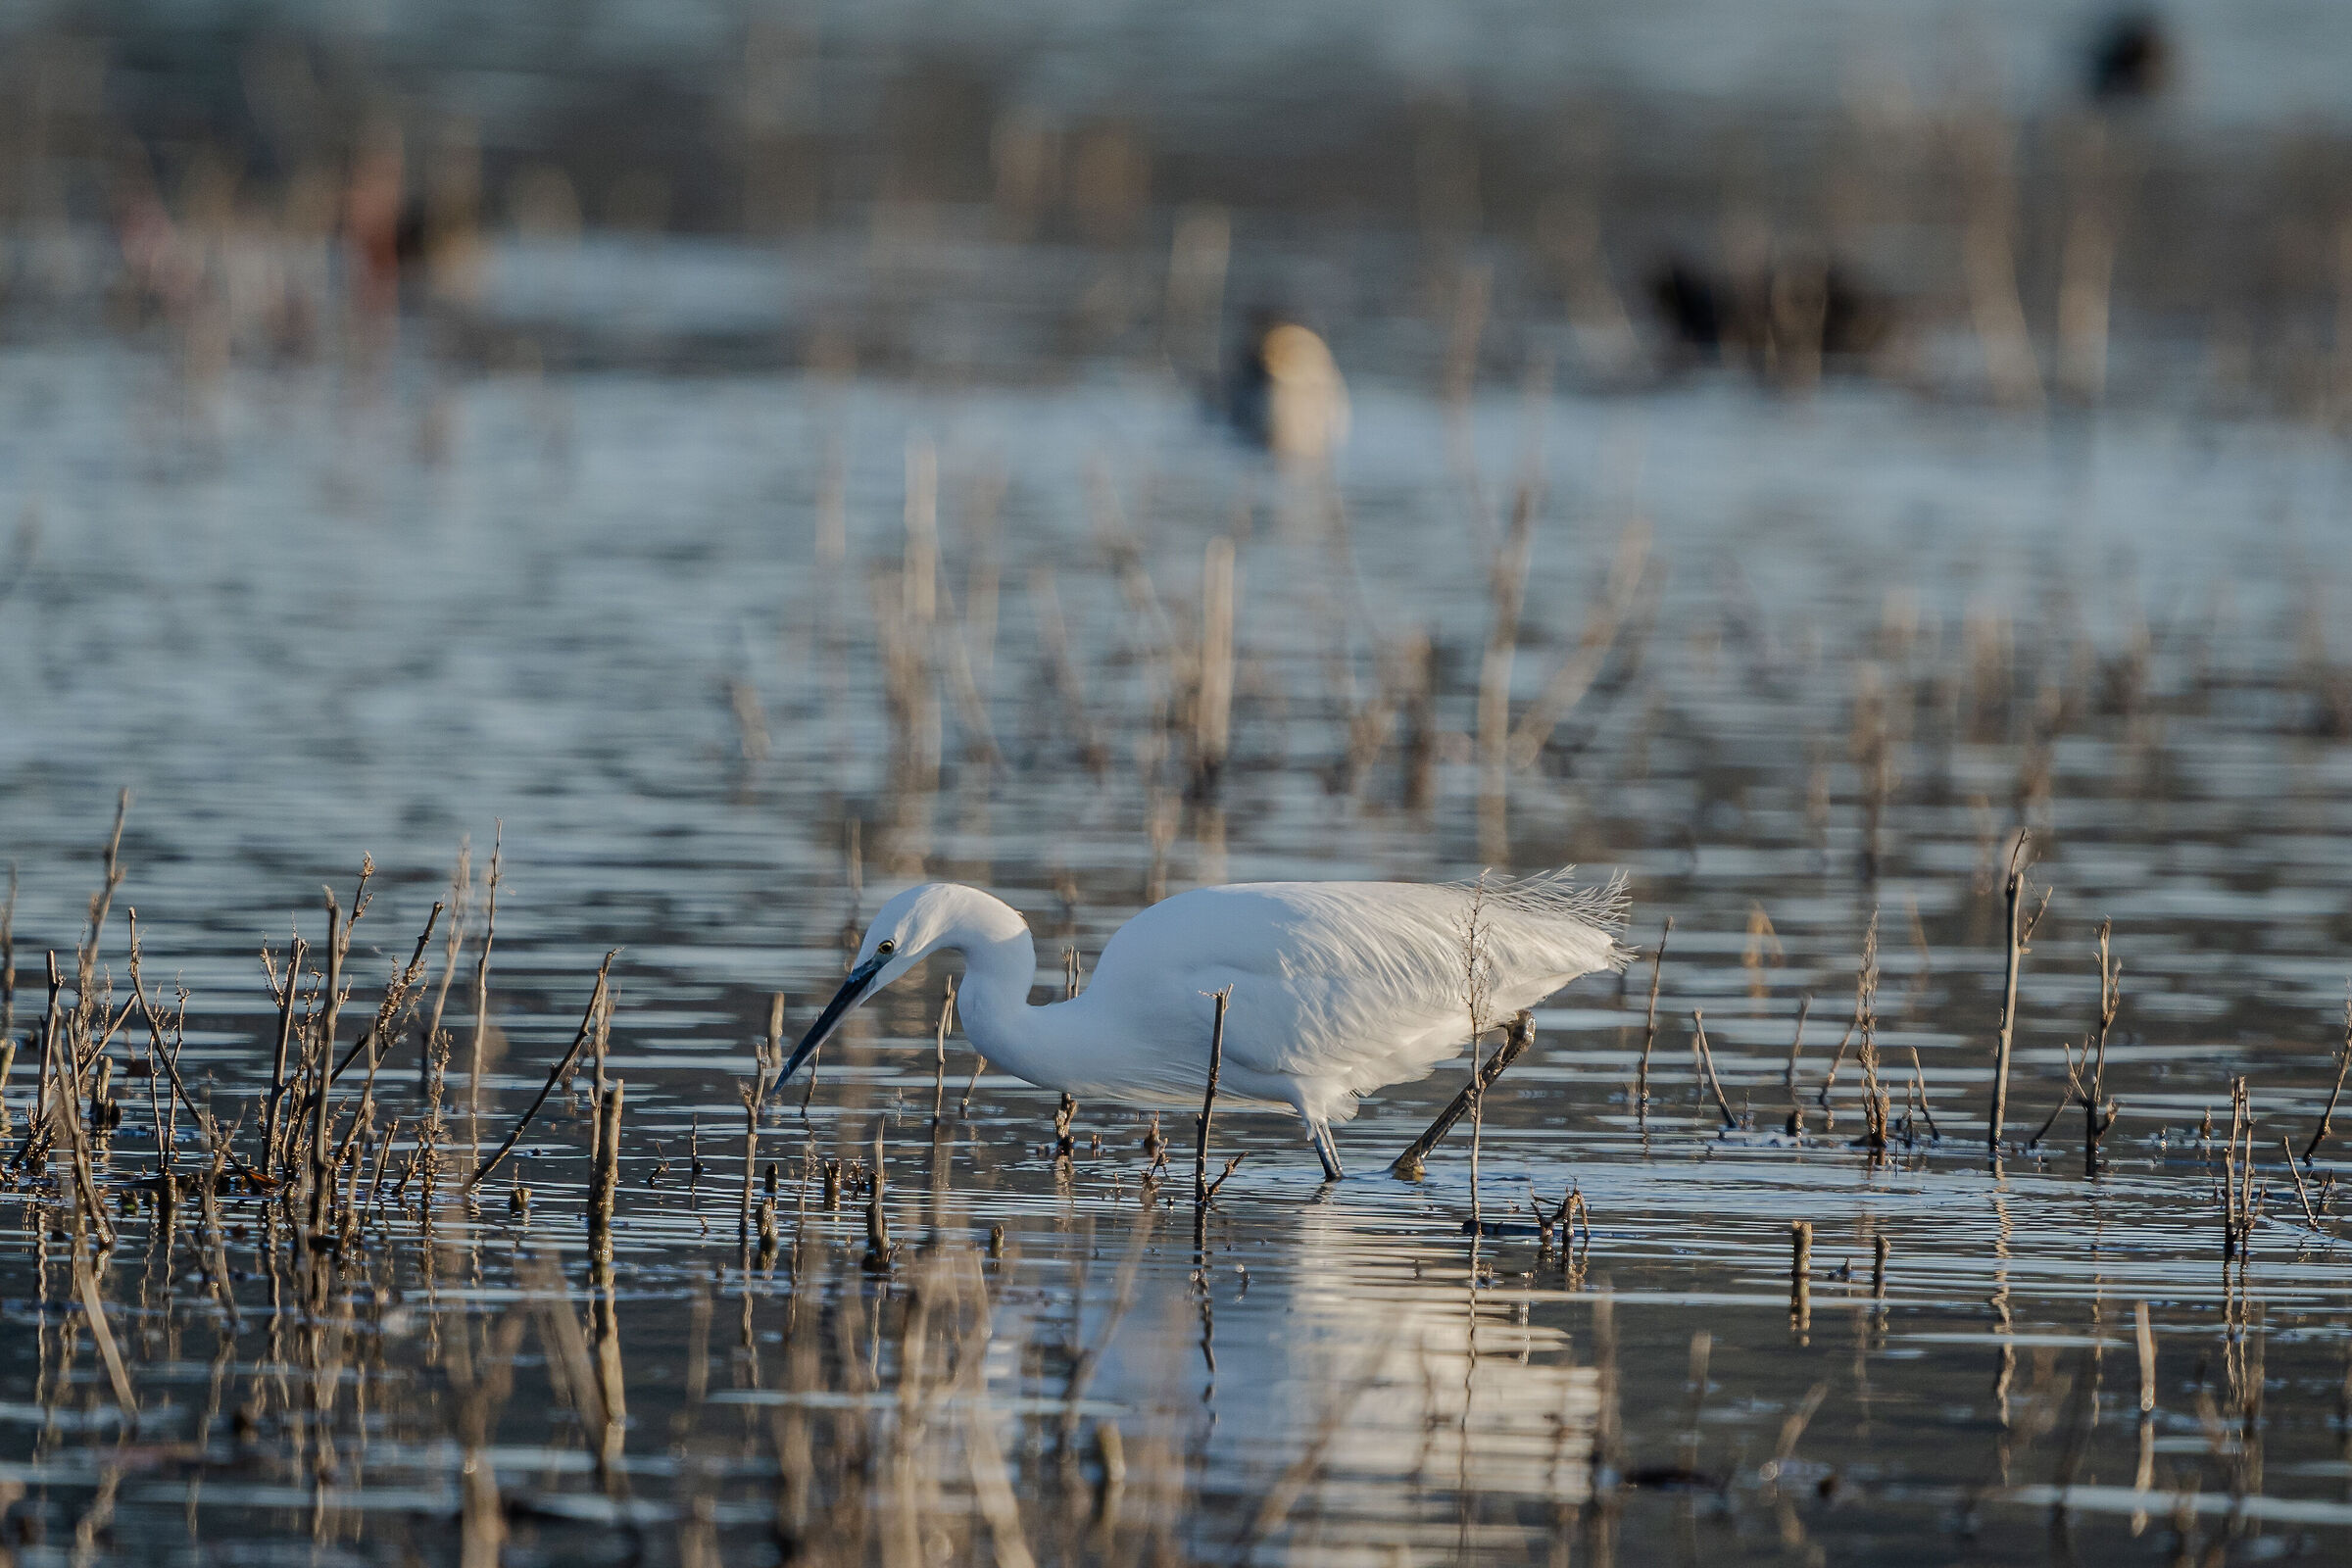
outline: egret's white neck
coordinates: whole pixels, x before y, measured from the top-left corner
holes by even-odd
[[[975,905],[935,945],[962,952],[967,969],[957,992],[956,1009],[966,1036],[980,1054],[1028,1081],[1047,1087],[1067,1087],[1079,1038],[1068,1003],[1032,1006],[1027,1000],[1037,977],[1036,944],[1019,912],[989,896],[975,894]]]

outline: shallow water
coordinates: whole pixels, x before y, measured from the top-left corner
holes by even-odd
[[[0,350],[0,515],[27,518],[0,578],[0,835],[19,871],[17,1033],[39,1020],[39,952],[74,947],[118,786],[134,795],[122,847],[150,980],[189,989],[186,1064],[230,1117],[265,1078],[272,1010],[254,950],[324,926],[317,885],[382,868],[357,947],[361,1006],[408,950],[463,835],[503,852],[483,1141],[496,1137],[572,1036],[598,957],[617,948],[612,1073],[628,1082],[616,1310],[629,1389],[622,1500],[600,1487],[533,1339],[492,1442],[517,1560],[761,1559],[774,1511],[773,1408],[892,1431],[896,1344],[881,1332],[924,1265],[864,1275],[861,1200],[825,1210],[810,1164],[886,1140],[897,1235],[980,1247],[1003,1225],[985,1390],[956,1396],[998,1435],[1040,1558],[1169,1548],[1196,1558],[1912,1556],[1935,1562],[2341,1554],[2352,1533],[2352,1258],[2305,1224],[2278,1141],[2310,1137],[2341,1039],[2352,758],[2335,709],[2329,564],[2341,555],[2340,453],[2299,429],[2118,412],[2090,424],[2008,423],[1861,388],[1787,403],[1705,381],[1629,397],[1481,397],[1462,420],[1411,383],[1358,381],[1355,436],[1329,488],[1239,451],[1171,380],[1111,364],[1053,386],[607,371],[467,374],[415,353],[384,369],[244,369],[193,386],[146,347],[108,340]],[[1641,962],[1556,997],[1486,1110],[1481,1190],[1498,1234],[1470,1249],[1467,1159],[1450,1145],[1418,1185],[1377,1173],[1457,1085],[1457,1072],[1387,1093],[1340,1137],[1352,1179],[1326,1189],[1295,1128],[1228,1112],[1216,1148],[1242,1152],[1195,1253],[1183,1168],[1147,1210],[1139,1113],[1083,1104],[1075,1159],[1054,1158],[1051,1095],[972,1066],[958,1043],[933,1088],[938,968],[870,1008],[769,1133],[789,1225],[781,1257],[738,1267],[739,1082],[777,989],[797,1028],[830,990],[858,917],[917,875],[985,883],[1082,962],[1150,896],[1202,882],[1295,876],[1432,878],[1567,863],[1631,872]],[[207,1546],[250,1558],[454,1560],[460,1482],[448,1338],[490,1333],[532,1250],[559,1250],[581,1302],[585,1102],[563,1099],[523,1144],[527,1225],[495,1180],[479,1212],[387,1213],[319,1337],[253,1202],[232,1201],[228,1332],[190,1240],[129,1218],[106,1283],[145,1413],[125,1440],[30,1185],[0,1215],[0,1490],[46,1532],[23,1561]],[[1526,464],[1545,472],[1513,687],[1521,713],[1576,641],[1630,528],[1647,551],[1598,680],[1496,809],[1470,742],[1494,541]],[[2110,918],[2126,995],[2107,1072],[2123,1111],[2099,1178],[2082,1175],[2080,1112],[1988,1171],[1982,1123],[2001,972],[1998,856],[2022,816],[2052,898],[2024,968],[2011,1139],[2038,1128],[2096,1011],[2093,930]],[[1182,734],[1170,732],[1210,537],[1240,540],[1233,758],[1212,803],[1188,800]],[[1901,1112],[1914,1048],[1936,1124],[1875,1166],[1855,1150],[1857,1062],[1818,1103],[1876,909],[1886,1075]],[[906,557],[909,453],[937,453],[942,599],[925,712],[897,708],[879,644]],[[2207,1110],[2226,1128],[2231,1076],[2250,1077],[2267,1211],[2245,1278],[2224,1271]],[[777,1368],[796,1300],[873,1329],[867,1391],[794,1389]],[[1181,1506],[1138,1484],[1108,1545],[1059,1534],[1065,1485],[1095,1501],[1102,1423],[1180,1479]],[[1437,648],[1431,800],[1411,806],[1402,718],[1382,710],[1386,651],[1425,628]],[[1571,1262],[1531,1235],[1530,1187],[1554,1205],[1574,1183],[1593,1233]],[[1657,929],[1672,915],[1646,1110],[1632,1098]],[[305,1388],[334,1388],[331,1475],[292,1447]],[[107,1169],[143,1173],[155,1143],[137,1082]],[[1690,1064],[1695,1008],[1741,1128],[1726,1134]],[[1808,1315],[1791,1320],[1789,1223],[1816,1227]],[[1805,995],[1801,1142],[1785,1134],[1788,1039]],[[2132,1310],[2147,1301],[2156,1339],[2154,1411],[2142,1423]],[[386,1067],[386,1112],[416,1115],[414,1048]],[[1084,695],[1052,674],[1048,572]],[[1398,726],[1349,764],[1350,733]]]

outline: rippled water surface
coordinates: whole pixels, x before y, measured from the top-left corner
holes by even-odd
[[[860,1445],[876,1519],[904,1503],[889,1459],[906,1430],[992,1434],[1022,1533],[996,1534],[984,1464],[926,1474],[928,1525],[876,1556],[1422,1558],[2189,1561],[2341,1556],[2352,1544],[2352,1262],[2335,1239],[2340,1143],[2290,1176],[2334,1080],[2352,931],[2352,706],[2340,665],[2341,454],[2307,431],[2146,414],[2014,424],[1863,389],[1784,402],[1703,380],[1615,399],[1496,389],[1457,411],[1413,384],[1365,380],[1334,478],[1279,471],[1228,440],[1176,382],[1121,362],[1048,384],[453,369],[418,353],[362,369],[243,369],[196,389],[144,347],[79,342],[0,350],[0,837],[17,873],[15,1035],[39,1024],[43,951],[75,947],[119,787],[132,793],[104,968],[122,992],[126,909],[136,907],[149,986],[189,991],[184,1070],[224,1119],[253,1118],[276,1019],[256,950],[325,930],[320,885],[377,863],[343,1046],[441,892],[460,840],[502,857],[480,1139],[500,1136],[570,1040],[608,949],[616,1001],[607,1071],[627,1082],[617,1274],[581,1262],[588,1102],[560,1093],[540,1121],[479,1204],[381,1205],[320,1306],[257,1200],[231,1197],[218,1257],[194,1216],[130,1215],[100,1281],[142,1408],[122,1423],[68,1268],[56,1189],[20,1177],[0,1221],[0,1499],[20,1561],[207,1551],[226,1560],[457,1560],[465,1391],[501,1324],[534,1327],[486,1444],[517,1561],[769,1560],[796,1419],[826,1453]],[[1631,874],[1637,964],[1562,992],[1487,1105],[1476,1248],[1465,1149],[1448,1144],[1416,1184],[1381,1172],[1461,1081],[1458,1068],[1379,1097],[1340,1138],[1352,1177],[1326,1187],[1295,1127],[1235,1111],[1215,1123],[1219,1155],[1246,1151],[1194,1244],[1186,1116],[1172,1178],[1149,1190],[1144,1114],[1082,1103],[1072,1158],[1054,1154],[1054,1098],[931,1046],[945,964],[873,1005],[765,1132],[785,1221],[778,1250],[738,1254],[743,1081],[777,990],[802,1027],[882,897],[920,876],[982,883],[1029,915],[1052,987],[1151,898],[1199,883],[1287,877],[1438,878],[1569,863]],[[1523,481],[1536,522],[1510,681],[1517,717],[1587,649],[1593,676],[1531,762],[1494,785],[1474,741],[1497,551]],[[1238,553],[1232,758],[1212,794],[1191,789],[1185,705],[1214,537]],[[2022,820],[2049,902],[2025,958],[2007,1157],[1984,1159],[1985,1096],[2002,974],[2001,856]],[[2122,1106],[2101,1175],[2084,1176],[2079,1109],[2030,1149],[2096,1014],[2100,920],[2124,974],[2106,1082]],[[606,1469],[561,1398],[560,1285],[626,1377],[626,1439]],[[1824,1095],[1875,912],[1883,1067],[1901,1123],[1887,1158],[1866,1157],[1852,1050]],[[2220,1149],[2234,1076],[2248,1078],[2263,1212],[2245,1269],[2224,1267]],[[954,1382],[906,1393],[910,1312],[967,1313],[984,1290],[994,1311]],[[822,1162],[866,1157],[880,1129],[898,1261],[867,1270],[864,1196],[825,1206]],[[142,1082],[103,1163],[125,1186],[154,1162]],[[384,1064],[383,1114],[419,1114],[413,1037]],[[1575,1187],[1592,1219],[1568,1255],[1533,1222]],[[1670,915],[1644,1107],[1634,1094],[1658,933]],[[1790,1304],[1791,1222],[1814,1227],[1807,1300]],[[932,617],[907,644],[907,563],[926,563]],[[1734,1130],[1693,1070],[1701,1010]],[[1422,709],[1400,668],[1425,635],[1434,676]],[[31,1113],[30,1051],[7,1088],[18,1132]],[[822,1342],[827,1378],[795,1381],[792,1347]],[[462,1026],[454,1135],[469,1138]]]

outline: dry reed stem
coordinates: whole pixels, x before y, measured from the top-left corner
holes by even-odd
[[[2021,827],[2013,840],[2003,891],[2006,925],[2006,950],[2003,996],[1995,1052],[1986,1140],[1988,1152],[1997,1156],[2001,1146],[2008,1097],[2008,1081],[2013,1049],[2018,976],[2038,910],[2032,921],[2021,917],[2025,886],[2023,862],[2032,835]]]
[[[444,940],[441,972],[431,1012],[421,1034],[419,1044],[419,1091],[433,1105],[432,1121],[439,1122],[438,1105],[442,1083],[437,1057],[441,1051],[441,1022],[449,993],[464,947],[472,912],[472,884],[469,837],[461,841],[445,901],[453,912]]]
[[[484,930],[474,977],[474,1016],[468,1059],[468,1110],[471,1140],[478,1146],[481,1092],[488,1022],[488,973],[493,954],[498,895],[503,877],[503,819],[497,820],[494,835],[494,848],[487,880]]]
[[[2097,954],[2100,987],[2100,1004],[2094,1043],[2086,1041],[2084,1056],[2091,1069],[2089,1085],[2082,1091],[2082,1103],[2084,1114],[2084,1174],[2098,1174],[2100,1143],[2114,1123],[2119,1107],[2105,1097],[2104,1080],[2108,1037],[2121,1006],[2121,962],[2110,957],[2111,921],[2102,920],[2097,933]]]
[[[1698,1059],[1701,1080],[1712,1093],[1727,1131],[1738,1131],[1740,1126],[1739,1118],[1730,1106],[1715,1070],[1703,1024],[1703,1011],[1693,1009],[1692,1015],[1694,1053]]]
[[[589,1041],[608,990],[610,966],[620,951],[616,949],[608,952],[600,965],[589,1002],[570,1047],[551,1071],[542,1089],[494,1152],[479,1163],[463,1190],[470,1192],[492,1173],[512,1150]]]
[[[1813,1000],[1809,993],[1802,996],[1784,1073],[1784,1086],[1789,1098],[1789,1112],[1788,1130],[1791,1137],[1803,1132],[1803,1111],[1796,1093],[1797,1070],[1803,1036]]]
[[[2318,1214],[2314,1211],[2308,1191],[2301,1172],[2296,1163],[2290,1141],[2282,1136],[2279,1143],[2309,1228],[2322,1235],[2328,1234],[2321,1224]]]
[[[755,1045],[756,1068],[753,1086],[736,1085],[746,1115],[746,1141],[738,1233],[738,1244],[748,1244],[753,1224],[755,1175],[758,1163],[759,1124],[769,1093],[781,1069],[783,1057],[782,1035],[786,997],[782,992],[772,995],[766,1033]]]
[[[1471,1230],[1474,1238],[1482,1233],[1481,1162],[1483,1140],[1483,1107],[1486,1068],[1481,1056],[1493,975],[1493,959],[1488,948],[1490,933],[1483,919],[1489,872],[1483,868],[1473,890],[1463,925],[1460,950],[1463,968],[1463,1000],[1467,1014],[1473,1069],[1468,1087],[1471,1123]]]
[[[294,1011],[299,982],[309,950],[296,933],[290,940],[285,977],[280,987],[271,964],[268,947],[263,948],[264,964],[277,993],[279,1019],[275,1036],[270,1089],[266,1102],[263,1162],[265,1169],[273,1172],[278,1168],[279,1136],[284,1098],[291,1086],[287,1077],[289,1048],[294,1032]]]
[[[1212,1115],[1221,1068],[1224,1027],[1232,990],[1229,986],[1211,994],[1213,1001],[1212,1033],[1202,1107],[1197,1123],[1195,1177],[1196,1229],[1203,1218],[1210,1195],[1206,1167]]]
[[[1638,1112],[1644,1110],[1648,1102],[1648,1079],[1649,1063],[1656,1033],[1656,1014],[1663,960],[1674,926],[1674,919],[1670,914],[1664,922],[1660,942],[1653,954],[1653,972],[1649,990],[1642,1046],[1638,1068],[1636,1099]]]
[[[1864,1144],[1875,1155],[1888,1149],[1887,1098],[1881,1084],[1876,1029],[1876,999],[1879,983],[1879,911],[1875,906],[1865,932],[1861,962],[1857,972],[1855,1013],[1857,1029],[1860,1036],[1859,1062],[1863,1083],[1865,1131]]]

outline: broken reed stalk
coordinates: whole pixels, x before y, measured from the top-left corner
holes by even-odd
[[[1638,1112],[1645,1109],[1648,1100],[1648,1080],[1649,1064],[1656,1032],[1656,1014],[1663,959],[1674,926],[1674,917],[1668,916],[1664,923],[1659,944],[1653,955],[1653,972],[1648,994],[1644,1035],[1638,1070],[1636,1101]]]
[[[2345,1037],[2337,1053],[2337,1074],[2329,1096],[2317,1126],[2301,1156],[2307,1164],[2333,1132],[2332,1119],[2345,1083],[2347,1071],[2352,1069],[2352,987],[2348,987],[2345,1013]]]
[[[1792,1109],[1796,1105],[1795,1093],[1797,1066],[1801,1050],[1802,1039],[1813,998],[1808,993],[1800,998],[1800,1006],[1784,1074],[1785,1087],[1789,1094]]]
[[[1206,1172],[1208,1144],[1215,1098],[1221,1069],[1223,1033],[1231,993],[1229,986],[1212,994],[1214,1007],[1209,1056],[1202,1108],[1197,1126],[1195,1183],[1195,1200],[1197,1227],[1204,1211],[1210,1195]]]
[[[1827,1110],[1834,1086],[1852,1039],[1861,1022],[1858,1004],[1839,1040],[1822,1084],[1817,1092],[1817,1105]]]
[[[1533,1039],[1532,1012],[1522,1009],[1507,1027],[1504,1042],[1480,1067],[1480,1082],[1465,1086],[1431,1124],[1392,1162],[1391,1173],[1403,1180],[1417,1180],[1423,1174],[1426,1158],[1471,1108],[1475,1095],[1482,1092],[1527,1050]]]
[[[2008,1081],[2013,1050],[2018,977],[2032,924],[2021,920],[2025,884],[2022,862],[2030,841],[2030,831],[2022,827],[2015,833],[2004,883],[2006,953],[2003,999],[1995,1050],[1986,1140],[1988,1152],[1997,1156],[2001,1146],[2008,1097]]]
[[[592,1261],[610,1264],[613,1250],[611,1235],[618,1183],[618,1152],[625,1084],[621,1079],[610,1080],[600,1100],[588,1215],[589,1249]]]
[[[496,1169],[515,1145],[559,1083],[569,1071],[590,1039],[607,993],[609,970],[619,950],[608,951],[600,966],[590,999],[571,1046],[551,1071],[539,1094],[496,1150],[479,1163],[462,1190],[471,1192]]]
[[[1738,1118],[1730,1106],[1715,1070],[1703,1024],[1703,1012],[1694,1008],[1692,1015],[1694,1053],[1698,1058],[1703,1082],[1712,1093],[1727,1131],[1737,1131],[1740,1125]]]
[[[2304,1179],[2297,1165],[2289,1140],[2282,1136],[2279,1142],[2309,1228],[2323,1235],[2328,1234],[2321,1224],[2318,1214],[2314,1210]]]

